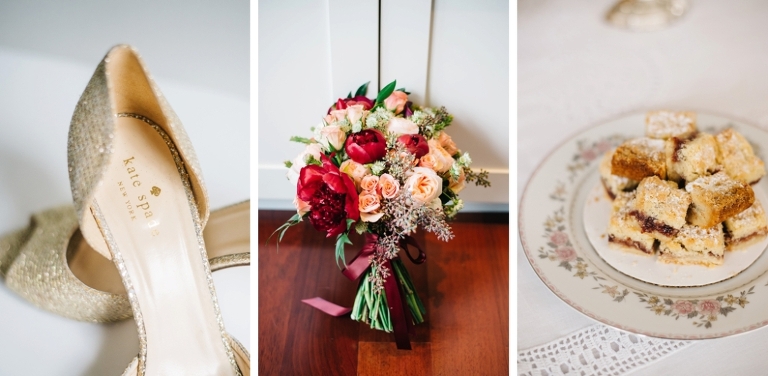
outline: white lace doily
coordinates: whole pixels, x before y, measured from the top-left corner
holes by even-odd
[[[667,340],[636,335],[620,331],[600,324],[596,324],[559,339],[537,347],[518,352],[518,375],[535,376],[564,375],[622,375],[661,359],[684,348],[693,345],[692,341]]]

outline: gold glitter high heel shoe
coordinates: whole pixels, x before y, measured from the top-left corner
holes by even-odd
[[[128,46],[116,46],[110,50],[93,75],[76,107],[69,134],[68,155],[71,188],[83,238],[98,252],[114,261],[128,295],[139,335],[139,353],[124,375],[240,375],[249,373],[249,357],[225,331],[210,270],[202,230],[208,218],[207,195],[196,156],[181,123],[147,73],[137,52]]]
[[[74,208],[70,205],[51,209],[33,215],[28,227],[0,237],[0,275],[9,289],[39,307],[59,315],[76,320],[94,322],[115,322],[133,317],[126,292],[114,263],[93,250],[83,238],[79,230],[77,217]],[[250,201],[244,201],[212,212],[204,232],[211,271],[250,264]]]

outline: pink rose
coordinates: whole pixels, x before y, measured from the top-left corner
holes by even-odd
[[[359,186],[362,180],[365,176],[370,174],[370,170],[363,165],[350,159],[344,162],[339,166],[340,171],[350,176],[356,185]]]
[[[330,116],[331,115],[334,122],[336,121],[340,121],[346,118],[347,114],[347,110],[345,109],[343,110],[334,110],[330,112]]]
[[[384,104],[387,109],[396,113],[394,114],[398,114],[402,112],[407,101],[407,94],[401,91],[394,91],[391,95],[384,100]]]
[[[571,247],[565,246],[567,247],[560,247],[555,250],[555,253],[558,259],[562,261],[566,261],[568,262],[572,261],[576,259],[576,254],[575,250]]]
[[[397,135],[412,134],[418,134],[419,130],[418,126],[410,120],[405,118],[398,117],[394,117],[390,119],[387,125],[387,132]]]
[[[385,173],[380,176],[378,184],[382,196],[387,199],[395,197],[399,191],[399,184],[398,180],[391,175]]]
[[[710,299],[711,300],[704,300],[699,302],[698,307],[699,312],[711,315],[715,315],[720,312],[721,304],[719,301]]]
[[[611,143],[605,140],[601,140],[596,146],[597,149],[599,153],[603,153],[610,149],[611,149],[612,146]]]
[[[423,204],[429,203],[440,195],[442,191],[442,180],[432,169],[421,167],[413,167],[413,173],[406,181],[404,187],[405,190],[410,193],[414,200]]]
[[[359,196],[359,210],[361,214],[361,219],[365,222],[375,222],[379,220],[383,215],[383,213],[379,211],[380,205],[379,197],[375,192],[369,191],[363,191]]]
[[[680,314],[685,315],[689,314],[695,310],[695,307],[693,303],[687,300],[679,300],[674,303],[673,308],[676,311]]]
[[[565,245],[568,241],[568,235],[565,233],[559,231],[554,233],[550,236],[550,240],[557,246]]]
[[[304,201],[297,197],[295,197],[293,201],[293,203],[296,209],[299,216],[302,216],[311,210],[311,206],[308,202]]]
[[[594,160],[597,156],[597,155],[594,150],[590,149],[588,149],[583,151],[582,150],[581,156],[584,160],[589,162],[590,161]]]
[[[357,105],[349,106],[347,109],[347,119],[349,120],[350,124],[354,124],[359,120],[361,120],[363,116],[365,111],[363,105]]]
[[[447,151],[449,155],[453,156],[459,151],[456,145],[448,134],[444,131],[440,133],[438,138],[439,144]]]
[[[365,191],[375,192],[378,185],[379,179],[379,177],[375,175],[367,175],[361,180],[360,187]]]

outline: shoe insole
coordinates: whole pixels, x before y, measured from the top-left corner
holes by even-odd
[[[212,211],[204,232],[204,236],[208,258],[212,259],[225,256],[250,252],[250,203],[249,201]],[[67,263],[73,274],[84,284],[94,289],[115,294],[125,295],[126,291],[114,263],[97,252],[86,242],[78,229],[72,236],[69,243],[67,253]]]
[[[203,259],[207,257],[201,235],[196,232],[197,210],[190,202],[190,194],[177,165],[169,145],[158,130],[147,122],[133,117],[117,117],[111,160],[94,198],[94,213],[117,266],[125,269],[124,283],[133,307],[140,337],[145,333],[146,343],[146,375],[231,375],[235,372],[225,349],[225,343],[214,307],[218,307],[212,288],[212,279],[205,273]]]

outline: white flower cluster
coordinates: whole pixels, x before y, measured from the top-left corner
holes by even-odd
[[[381,131],[385,131],[388,123],[393,116],[392,112],[391,112],[385,108],[379,107],[373,112],[368,114],[365,120],[366,128],[373,128],[377,129]]]

